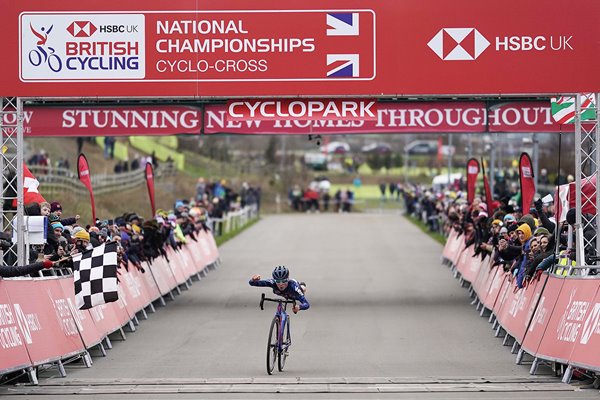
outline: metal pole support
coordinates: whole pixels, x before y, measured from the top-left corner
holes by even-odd
[[[522,348],[518,351],[515,363],[520,366],[523,360],[524,354],[525,353],[523,349]]]
[[[511,354],[515,354],[519,348],[519,343],[515,340],[513,343],[511,350]]]
[[[64,365],[61,360],[58,360],[56,363],[57,368],[61,377],[63,377],[63,378],[67,376],[66,371],[64,367]]]
[[[530,373],[531,375],[535,375],[537,373],[537,369],[539,365],[540,361],[539,358],[535,357],[533,361],[530,369]]]
[[[37,376],[37,372],[35,368],[34,367],[30,367],[26,369],[26,371],[29,380],[32,385],[38,385],[39,383]]]
[[[572,366],[570,365],[569,364],[566,370],[563,375],[562,380],[563,383],[569,384],[571,381],[572,376],[574,371]]]
[[[93,364],[93,362],[91,357],[88,351],[85,351],[82,355],[82,360],[84,364],[87,368],[91,368]]]

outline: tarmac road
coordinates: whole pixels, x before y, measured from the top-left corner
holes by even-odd
[[[57,378],[55,371],[44,374],[38,387],[0,388],[0,395],[29,394],[39,398],[109,398],[216,398],[370,398],[469,399],[545,399],[598,398],[598,392],[561,384],[560,380],[547,375],[529,376],[528,366],[515,365],[515,356],[494,337],[491,325],[474,310],[467,293],[440,262],[441,247],[402,216],[365,214],[303,214],[297,215],[269,216],[221,247],[222,266],[153,314],[122,342],[115,341],[106,358],[95,356],[92,369],[76,366],[67,367],[68,378]],[[284,372],[268,377],[265,366],[266,340],[275,305],[267,303],[264,312],[257,307],[263,289],[248,286],[248,279],[255,273],[268,277],[272,269],[281,263],[291,269],[292,277],[306,282],[311,309],[291,316],[293,345]]]

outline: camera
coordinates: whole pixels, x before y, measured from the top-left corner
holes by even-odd
[[[321,141],[322,139],[321,135],[317,135],[309,134],[308,136],[308,140],[310,141],[315,140],[317,146],[319,146],[321,145]]]

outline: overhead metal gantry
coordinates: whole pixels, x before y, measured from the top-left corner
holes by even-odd
[[[576,268],[585,274],[590,266],[586,261],[584,254],[585,246],[600,250],[600,236],[597,232],[597,228],[600,224],[600,213],[596,212],[593,217],[582,217],[583,206],[595,204],[596,210],[600,210],[600,196],[589,197],[582,192],[582,186],[590,182],[594,176],[596,182],[600,181],[600,153],[597,149],[600,142],[600,125],[598,107],[600,103],[600,93],[575,95],[576,114],[575,119],[575,148],[576,196],[576,223],[575,228],[577,245],[576,250]],[[3,174],[0,185],[0,199],[3,205],[2,217],[0,219],[0,231],[12,234],[13,227],[17,227],[16,244],[5,252],[14,253],[9,257],[3,257],[2,261],[23,264],[27,263],[25,240],[26,227],[25,223],[23,197],[24,125],[23,98],[10,97],[1,99],[2,108],[0,148],[1,147],[0,164]],[[590,110],[595,111],[595,120],[582,121],[581,113]],[[584,231],[592,229],[595,233],[594,237],[584,237]],[[11,206],[16,202],[16,210]],[[588,105],[582,109],[582,104]]]

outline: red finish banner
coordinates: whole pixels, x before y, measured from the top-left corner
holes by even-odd
[[[573,131],[573,126],[561,126],[553,120],[549,102],[541,101],[506,102],[489,106],[483,102],[413,102],[377,103],[376,120],[346,120],[320,119],[311,121],[291,120],[261,120],[247,119],[243,121],[232,120],[229,116],[228,107],[220,105],[206,105],[203,132],[207,134],[220,133],[251,134],[341,134],[358,133],[362,134],[405,133],[493,133],[509,132],[516,133]]]
[[[95,224],[96,218],[95,207],[95,203],[91,181],[90,169],[86,158],[84,154],[80,154],[77,161],[78,169],[78,175],[79,179],[83,185],[87,188],[90,194],[90,198],[92,211],[92,224]]]
[[[532,204],[536,189],[534,179],[534,172],[531,160],[529,156],[526,152],[523,152],[520,157],[519,162],[519,177],[521,192],[521,198],[522,202],[521,207],[523,214],[527,214]]]
[[[334,5],[315,0],[266,1],[232,0],[199,3],[194,0],[174,0],[168,3],[153,2],[108,0],[100,2],[30,0],[26,2],[7,2],[0,17],[0,35],[11,39],[4,43],[3,73],[0,77],[0,95],[34,97],[190,97],[213,98],[248,97],[347,96],[388,97],[434,95],[489,95],[600,92],[600,78],[595,74],[581,74],[581,65],[590,71],[600,70],[600,28],[597,23],[600,16],[600,3],[596,0],[587,0],[550,6],[542,0],[527,2],[512,0],[481,5],[477,0],[442,2],[431,0],[401,2],[390,0],[368,2],[353,0]]]
[[[475,197],[476,185],[478,177],[480,170],[480,166],[478,160],[472,157],[467,163],[467,203],[472,204]]]
[[[151,163],[146,163],[145,172],[145,176],[147,185],[148,193],[150,201],[152,214],[150,215],[154,216],[156,211],[155,204],[155,197],[154,178],[154,174],[153,167]]]
[[[107,136],[160,135],[214,133],[253,134],[366,134],[405,133],[479,133],[504,132],[516,133],[573,131],[573,125],[559,125],[552,118],[550,103],[542,101],[513,101],[489,106],[482,102],[415,102],[377,103],[374,120],[349,120],[321,119],[306,121],[288,119],[276,120],[248,119],[237,121],[229,117],[227,105],[206,105],[204,111],[200,107],[172,105],[156,106],[64,107],[24,107],[24,136]],[[4,118],[7,124],[14,123],[8,113]]]

